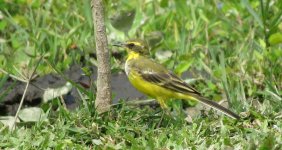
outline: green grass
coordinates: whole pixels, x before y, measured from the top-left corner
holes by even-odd
[[[116,105],[109,114],[97,115],[93,109],[89,110],[82,105],[74,112],[66,111],[61,105],[55,110],[49,109],[50,105],[44,105],[44,109],[48,116],[48,120],[35,123],[20,123],[12,133],[0,125],[0,149],[10,148],[23,149],[63,149],[70,148],[77,149],[102,148],[106,147],[110,149],[140,149],[145,147],[153,149],[180,149],[186,147],[193,149],[223,149],[227,148],[246,149],[282,149],[282,75],[281,71],[282,65],[282,34],[281,11],[282,2],[275,0],[247,1],[249,0],[233,1],[219,0],[207,1],[202,0],[196,1],[146,1],[109,0],[104,2],[106,7],[106,23],[109,42],[122,41],[129,39],[123,31],[127,31],[130,38],[146,38],[151,44],[152,48],[151,55],[156,58],[159,51],[172,51],[172,56],[167,59],[157,60],[180,75],[189,72],[193,77],[189,79],[204,95],[218,101],[224,99],[228,101],[231,108],[238,113],[243,112],[247,117],[243,120],[238,122],[222,116],[218,116],[211,112],[206,115],[195,116],[192,123],[185,122],[184,117],[166,116],[160,127],[156,128],[160,117],[159,108],[155,110],[149,107],[139,108],[134,108],[125,104]],[[95,52],[95,44],[92,21],[90,2],[63,1],[50,3],[38,1],[14,1],[10,2],[0,1],[0,63],[2,68],[19,77],[19,72],[25,73],[31,70],[43,54],[45,61],[40,62],[36,74],[43,75],[53,71],[46,61],[53,62],[56,69],[61,70],[67,69],[72,63],[80,63],[81,57],[88,58],[89,53]],[[112,17],[120,12],[131,11],[136,5],[141,7],[136,8],[132,25],[111,26],[116,23]],[[119,59],[112,57],[112,71],[121,70],[122,66]],[[0,88],[7,79],[4,74],[0,74],[1,80]],[[96,64],[87,59],[85,66]],[[72,44],[78,45],[78,49],[71,49]],[[154,37],[154,33],[162,33]],[[56,98],[53,103],[59,103]],[[111,47],[112,51],[119,51]]]
[[[187,123],[181,118],[175,118],[167,116],[160,127],[156,129],[159,119],[159,114],[154,114],[157,112],[149,108],[138,109],[124,106],[118,109],[113,109],[111,114],[104,114],[99,116],[93,117],[84,109],[69,113],[62,110],[49,114],[49,122],[39,122],[30,126],[24,125],[19,127],[12,133],[7,129],[1,132],[1,148],[14,147],[18,149],[44,149],[48,147],[56,149],[67,149],[65,148],[85,149],[101,147],[114,148],[112,149],[126,148],[139,149],[145,147],[153,149],[158,148],[175,148],[188,147],[194,149],[209,147],[213,147],[216,149],[222,149],[230,147],[242,149],[251,149],[255,148],[268,149],[274,148],[281,149],[281,131],[282,123],[281,119],[261,118],[252,121],[248,120],[237,122],[228,118],[215,116],[212,112],[207,116],[201,116],[194,118],[193,123]]]

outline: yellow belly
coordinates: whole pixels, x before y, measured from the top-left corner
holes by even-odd
[[[131,72],[128,76],[129,80],[134,87],[139,91],[149,96],[158,100],[162,107],[167,107],[165,103],[166,103],[166,101],[172,98],[185,99],[189,99],[191,98],[187,95],[173,91],[167,89],[144,80],[138,75]]]

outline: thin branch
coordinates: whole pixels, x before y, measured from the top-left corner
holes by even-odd
[[[32,80],[39,65],[42,60],[44,55],[42,55],[38,61],[38,62],[32,72],[29,78],[29,80]]]
[[[6,71],[1,68],[0,67],[0,71],[5,74],[6,74],[12,78],[22,82],[27,83],[27,80],[25,80],[21,78],[11,74],[10,73]]]
[[[11,129],[14,129],[16,123],[17,117],[18,119],[19,112],[22,106],[26,93],[30,83],[30,80],[28,80],[26,84],[26,86],[22,97],[18,108],[16,114],[14,118],[14,122]]]
[[[18,74],[22,77],[22,79],[28,80],[28,77],[24,76],[22,72],[21,74],[21,70],[20,72],[14,65],[13,67]]]
[[[12,129],[16,128],[15,127],[18,116],[23,104],[24,100],[26,94],[31,81],[41,61],[43,57],[43,55],[42,55],[39,60],[32,72],[29,77],[24,77],[27,78],[26,86],[23,94],[18,108],[16,114],[14,118],[14,122],[13,122],[11,130]]]

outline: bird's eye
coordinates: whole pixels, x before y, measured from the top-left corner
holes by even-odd
[[[129,47],[130,48],[134,47],[134,43],[130,43],[126,45]]]

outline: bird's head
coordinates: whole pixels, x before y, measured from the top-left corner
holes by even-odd
[[[139,39],[135,39],[133,40],[129,40],[123,43],[117,43],[112,45],[114,46],[121,47],[125,48],[128,52],[133,52],[137,53],[141,55],[149,55],[149,48],[147,42],[143,40]]]

